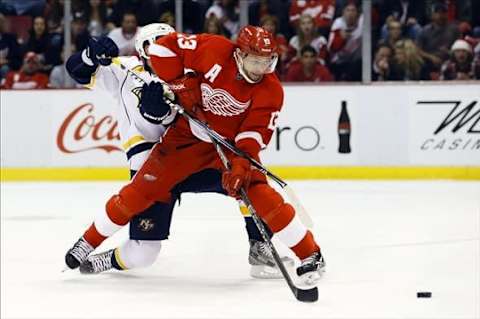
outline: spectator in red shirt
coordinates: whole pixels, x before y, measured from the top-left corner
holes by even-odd
[[[11,71],[7,73],[5,80],[1,87],[4,89],[42,89],[47,88],[49,80],[48,76],[41,72],[42,66],[39,56],[33,52],[28,52],[25,56],[23,65],[20,71]]]
[[[361,58],[362,54],[361,50],[363,17],[359,12],[357,5],[353,2],[348,2],[343,10],[342,16],[336,19],[333,24],[331,30],[328,43],[328,47],[330,54],[330,66],[337,80],[342,81],[357,81],[361,80],[362,62]]]
[[[315,27],[312,17],[307,14],[301,16],[297,30],[297,34],[290,39],[289,43],[288,52],[288,56],[287,60],[290,61],[294,58],[300,56],[300,52],[303,47],[307,44],[311,46],[315,49],[317,53],[317,57],[324,65],[328,57],[327,42],[326,38],[318,34]]]
[[[331,74],[327,68],[323,65],[319,63],[317,59],[317,55],[315,50],[311,45],[307,45],[302,48],[301,52],[301,56],[299,60],[292,62],[288,69],[285,81],[292,82],[317,82],[332,81],[334,80]]]
[[[292,1],[289,12],[289,19],[292,26],[297,27],[301,17],[304,13],[310,15],[313,19],[316,27],[319,32],[326,35],[332,23],[335,13],[335,0],[298,0],[296,1]]]

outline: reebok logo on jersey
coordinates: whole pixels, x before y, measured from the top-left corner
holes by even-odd
[[[169,86],[171,90],[175,91],[182,90],[186,88],[184,84],[185,83],[173,84],[169,83],[168,86]]]
[[[250,100],[246,102],[241,102],[237,100],[230,94],[226,91],[222,89],[215,89],[211,88],[208,84],[202,82],[201,86],[203,105],[205,111],[209,111],[216,115],[225,116],[234,116],[243,113],[249,106],[251,102]]]

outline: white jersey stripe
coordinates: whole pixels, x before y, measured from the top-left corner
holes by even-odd
[[[253,139],[260,145],[261,149],[267,148],[263,141],[263,139],[260,133],[253,131],[246,131],[239,134],[235,137],[235,142],[237,142],[242,139],[251,138]]]
[[[175,57],[176,55],[175,53],[168,48],[167,47],[156,44],[153,44],[148,47],[148,54],[150,55],[154,55],[160,57]]]

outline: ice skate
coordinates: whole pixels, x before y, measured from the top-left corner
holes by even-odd
[[[85,261],[89,255],[94,249],[82,236],[73,246],[72,248],[68,250],[67,254],[65,256],[65,262],[69,269],[75,269],[79,267],[81,263]]]
[[[112,257],[115,249],[112,249],[101,253],[89,256],[84,262],[80,264],[80,272],[83,274],[97,274],[109,270],[113,268],[112,261]]]
[[[270,250],[265,242],[258,241],[254,240],[249,240],[250,245],[249,258],[249,263],[251,266],[250,275],[255,278],[266,279],[275,279],[282,278],[282,274],[277,266]],[[286,267],[293,266],[294,264],[293,260],[287,257],[280,258]]]
[[[310,256],[306,258],[301,261],[301,265],[297,268],[296,272],[299,277],[299,285],[305,288],[310,288],[316,286],[322,275],[325,271],[325,267],[326,265],[323,257],[320,251],[314,253]]]

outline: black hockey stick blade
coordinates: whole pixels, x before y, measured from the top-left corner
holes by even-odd
[[[309,289],[303,289],[297,288],[296,291],[296,296],[297,300],[304,302],[316,302],[318,299],[318,288],[316,287]]]

